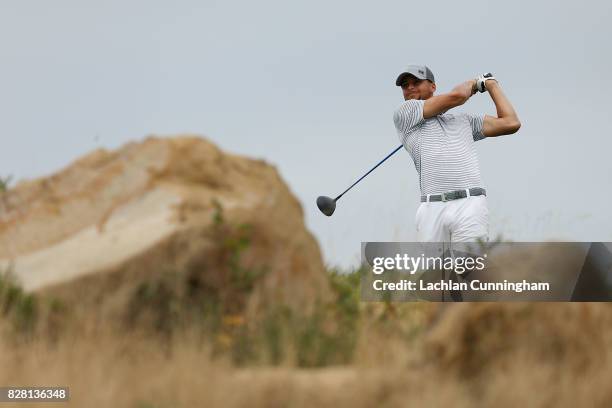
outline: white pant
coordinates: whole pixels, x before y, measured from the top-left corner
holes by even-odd
[[[489,233],[489,214],[485,195],[479,195],[443,202],[421,202],[415,218],[418,242],[468,242],[482,240],[487,242]]]

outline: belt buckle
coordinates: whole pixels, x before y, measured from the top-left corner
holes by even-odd
[[[441,194],[441,201],[444,202],[448,201],[446,197],[446,193],[444,192],[442,193]]]

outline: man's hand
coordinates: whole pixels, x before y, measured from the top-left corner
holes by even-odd
[[[497,81],[495,77],[490,73],[486,73],[481,75],[476,79],[476,88],[479,92],[483,93],[483,92],[487,91],[486,84],[486,82],[491,80],[496,81]]]

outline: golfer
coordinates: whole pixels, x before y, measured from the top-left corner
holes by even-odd
[[[489,240],[489,225],[486,192],[482,180],[474,142],[489,137],[511,134],[517,132],[521,125],[516,113],[497,81],[490,73],[457,85],[451,92],[434,96],[436,85],[433,73],[427,66],[411,65],[397,77],[396,85],[401,87],[405,101],[394,113],[395,126],[402,144],[412,157],[418,174],[421,193],[421,203],[415,216],[417,235],[419,242],[468,242]],[[445,113],[451,109],[463,104],[478,91],[483,92],[488,91],[496,107],[498,116]]]

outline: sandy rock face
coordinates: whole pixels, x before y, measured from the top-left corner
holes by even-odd
[[[167,139],[152,137],[138,143],[130,143],[115,151],[97,150],[79,159],[61,171],[48,177],[20,183],[0,197],[0,263],[6,266],[11,263],[15,275],[26,290],[33,291],[110,271],[118,271],[127,265],[146,264],[147,273],[155,273],[156,268],[170,263],[186,265],[216,243],[210,232],[220,209],[224,222],[249,226],[253,236],[243,258],[246,265],[263,266],[268,271],[260,286],[298,302],[326,293],[327,287],[321,255],[315,239],[305,228],[301,206],[280,177],[275,168],[264,162],[224,153],[211,143],[199,137],[185,136]]]

